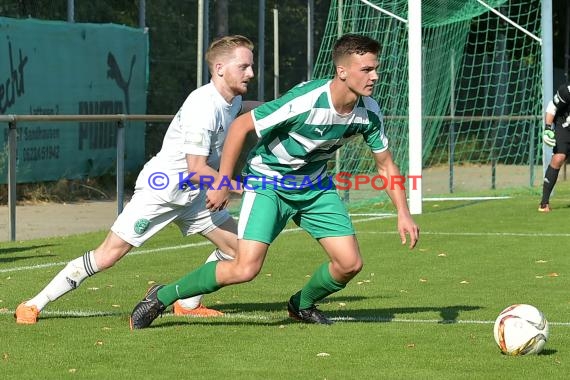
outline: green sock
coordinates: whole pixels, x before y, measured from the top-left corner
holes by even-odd
[[[326,262],[319,267],[311,277],[308,283],[297,293],[292,298],[292,303],[300,309],[306,309],[312,307],[315,303],[336,292],[343,289],[346,285],[338,282],[332,278],[328,268],[330,263]]]
[[[157,297],[163,304],[167,306],[173,303],[177,300],[203,294],[211,293],[223,287],[219,285],[216,280],[216,268],[218,261],[213,261],[202,265],[202,266],[186,275],[177,281],[170,284],[166,285],[157,292]]]

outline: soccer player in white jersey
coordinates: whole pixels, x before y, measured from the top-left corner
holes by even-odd
[[[217,247],[208,258],[206,262],[232,259],[237,249],[236,223],[226,210],[209,210],[206,206],[206,189],[200,189],[200,179],[217,175],[221,152],[230,124],[243,108],[249,110],[260,102],[242,102],[242,97],[246,92],[249,81],[254,77],[253,66],[253,44],[248,38],[238,35],[219,38],[209,46],[206,57],[211,75],[211,82],[193,91],[187,98],[171,122],[164,138],[161,151],[145,165],[137,178],[134,195],[121,214],[117,218],[106,238],[98,247],[69,262],[40,293],[17,307],[15,316],[18,324],[36,324],[40,312],[47,304],[79,286],[86,278],[112,266],[133,248],[141,245],[171,222],[177,224],[183,235],[201,234]],[[182,299],[174,305],[175,315],[216,316],[222,313],[203,306],[200,295],[187,299]]]
[[[371,96],[377,79],[379,42],[365,36],[350,34],[341,37],[334,45],[332,57],[336,71],[333,80],[315,80],[300,84],[278,99],[264,104],[250,112],[239,117],[232,123],[223,152],[218,179],[207,192],[208,208],[218,210],[227,203],[229,186],[222,185],[225,178],[231,175],[247,135],[251,130],[257,133],[260,141],[250,153],[244,173],[248,178],[244,190],[238,227],[238,248],[236,260],[207,263],[173,283],[158,287],[135,307],[131,315],[131,328],[146,328],[168,306],[179,298],[212,292],[224,286],[250,281],[259,273],[270,245],[287,223],[291,219],[318,241],[328,255],[328,260],[317,269],[303,288],[291,297],[288,303],[289,316],[307,323],[332,324],[331,320],[315,307],[315,303],[340,290],[361,270],[363,264],[351,219],[326,171],[328,161],[346,140],[356,135],[362,135],[373,155],[378,173],[386,178],[402,178],[389,152],[379,105]],[[386,191],[397,209],[398,221],[397,225],[402,244],[406,243],[408,234],[410,250],[419,240],[419,228],[411,217],[406,201],[405,189],[388,187]]]

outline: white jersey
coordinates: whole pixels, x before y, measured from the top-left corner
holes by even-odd
[[[182,194],[182,186],[189,174],[187,166],[186,154],[198,155],[207,157],[207,164],[215,170],[219,169],[221,153],[228,129],[232,121],[237,117],[242,105],[242,96],[236,96],[231,104],[226,101],[211,82],[195,90],[189,95],[171,122],[165,135],[162,147],[158,154],[149,161],[139,175],[137,181],[136,188],[144,188],[148,187],[152,190],[158,192],[159,197],[165,201],[180,204],[185,204],[190,200],[187,194]],[[198,179],[195,174],[192,179]]]
[[[176,223],[184,236],[197,233],[206,234],[223,224],[231,217],[226,210],[211,211],[206,208],[206,192],[199,189],[181,185],[181,181],[188,176],[186,154],[207,156],[207,164],[218,171],[220,156],[229,126],[241,109],[242,100],[240,95],[234,98],[232,104],[227,103],[211,82],[193,91],[187,98],[171,122],[164,138],[160,152],[148,162],[138,176],[133,197],[110,229],[125,241],[136,247],[140,246],[147,240],[171,222]]]
[[[219,170],[220,157],[227,132],[230,125],[240,111],[242,102],[241,96],[234,97],[232,104],[227,103],[217,90],[212,82],[195,90],[189,95],[171,122],[164,138],[161,151],[150,161],[154,164],[159,164],[163,170],[187,171],[186,154],[208,156],[207,164],[215,170]]]

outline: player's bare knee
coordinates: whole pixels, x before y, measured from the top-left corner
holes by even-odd
[[[334,268],[337,273],[342,273],[344,277],[352,278],[358,274],[362,269],[363,263],[360,257],[358,257],[353,260],[348,261],[334,262],[332,264]]]
[[[99,269],[103,270],[107,269],[111,267],[121,259],[128,251],[116,249],[104,250],[99,249],[95,251],[95,257],[96,263]]]
[[[359,273],[362,270],[363,266],[363,262],[360,258],[355,264],[353,267],[352,271],[355,275]]]
[[[358,263],[356,263],[350,267],[345,271],[345,274],[350,277],[353,277],[357,275],[362,269],[362,263],[361,261]]]
[[[100,269],[101,270],[105,270],[112,267],[117,261],[118,260],[109,260],[109,259],[105,257],[105,258],[99,261],[97,261],[97,265]]]
[[[253,280],[258,274],[260,270],[261,269],[257,266],[253,265],[236,265],[234,272],[234,273],[235,278],[239,280],[239,282],[248,282]]]
[[[565,162],[566,161],[566,157],[565,155],[561,155],[555,154],[552,158],[550,165],[551,166],[555,169],[560,169]]]

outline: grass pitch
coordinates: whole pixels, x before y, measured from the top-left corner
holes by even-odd
[[[318,244],[293,225],[274,242],[260,275],[250,283],[225,288],[204,298],[204,303],[225,312],[225,317],[206,319],[176,317],[167,313],[146,330],[130,331],[128,325],[129,314],[151,283],[168,283],[201,264],[213,248],[201,237],[180,238],[178,230],[170,227],[118,263],[115,267],[86,280],[77,290],[48,305],[36,325],[18,326],[11,315],[19,302],[36,294],[67,262],[98,244],[107,232],[22,242],[0,243],[0,373],[4,379],[39,378],[87,378],[110,379],[124,378],[265,379],[417,379],[566,378],[570,368],[570,333],[569,300],[570,258],[566,251],[570,238],[570,185],[564,182],[558,184],[550,215],[536,212],[540,195],[530,190],[506,200],[470,201],[441,201],[424,203],[424,214],[415,217],[422,230],[419,244],[414,251],[400,244],[394,217],[355,216],[354,220],[365,264],[363,271],[342,291],[324,300],[319,307],[338,322],[331,326],[304,325],[287,318],[286,303],[291,294],[301,288],[316,267],[327,259]],[[550,338],[542,354],[530,357],[510,357],[501,354],[493,339],[493,323],[500,310],[513,303],[529,303],[541,309],[550,323]]]

